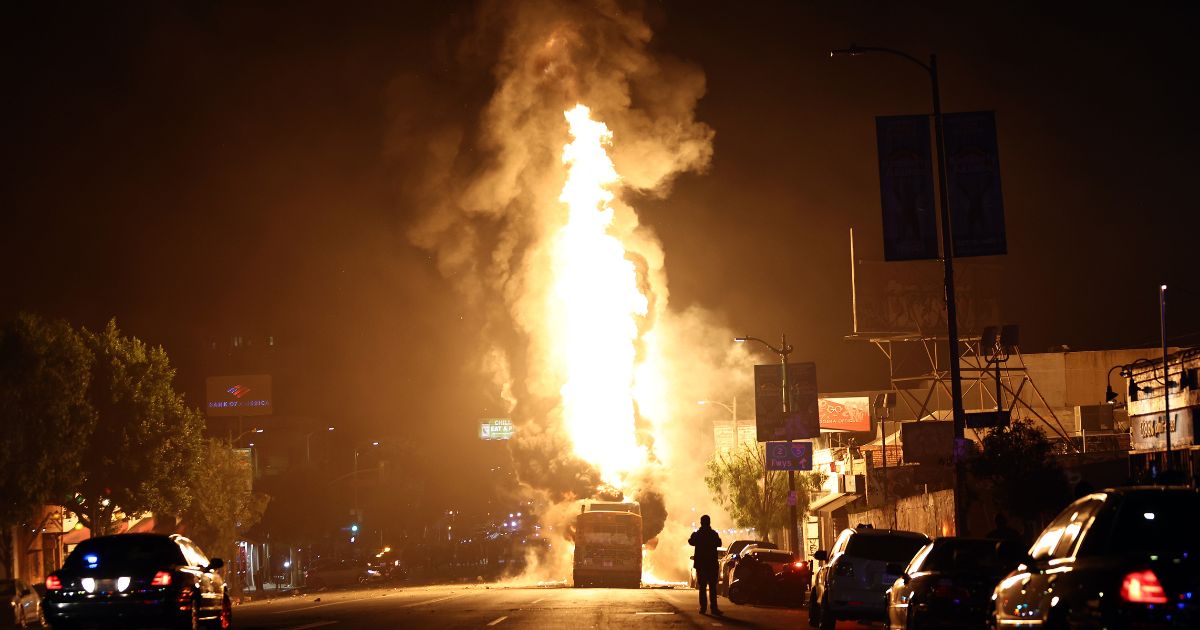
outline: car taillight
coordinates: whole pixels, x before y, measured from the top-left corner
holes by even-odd
[[[792,566],[797,570],[804,570],[807,565],[805,561],[795,561]]]
[[[1168,601],[1162,586],[1154,572],[1148,569],[1143,571],[1132,572],[1126,575],[1122,583],[1120,594],[1123,600],[1134,603],[1157,604],[1164,604]]]
[[[151,581],[151,586],[169,586],[171,583],[171,573],[164,571],[158,571]]]
[[[60,590],[64,587],[59,577],[56,575],[51,574],[45,578],[45,588],[48,590]]]

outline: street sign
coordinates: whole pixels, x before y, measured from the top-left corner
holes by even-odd
[[[756,391],[756,432],[758,441],[817,438],[820,433],[818,401],[815,363],[787,363],[788,411],[786,417],[783,410],[782,383],[782,367],[778,364],[756,365],[754,370]]]
[[[812,442],[767,442],[766,447],[766,469],[772,471],[805,471],[812,470]]]
[[[481,440],[507,440],[512,438],[514,434],[514,427],[511,419],[505,418],[494,418],[480,420],[480,432],[479,436]]]

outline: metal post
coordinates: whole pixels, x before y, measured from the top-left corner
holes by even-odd
[[[798,519],[796,501],[792,499],[796,496],[795,471],[789,468],[788,473],[789,503],[789,547],[795,557],[800,553],[798,527]],[[784,421],[788,423],[788,416],[790,411],[787,375],[787,357],[791,350],[786,341],[786,334],[781,334],[781,341],[780,355],[782,375],[781,373],[783,412]],[[794,440],[789,427],[787,438],[789,448]],[[790,427],[790,423],[785,425]]]
[[[928,65],[910,54],[894,49],[879,47],[862,47],[852,44],[850,48],[830,51],[831,56],[844,55],[857,55],[867,52],[882,52],[902,57],[926,70],[930,76],[931,84],[937,162],[944,285],[947,314],[947,329],[950,363],[951,393],[955,443],[954,461],[955,471],[955,534],[960,536],[967,535],[965,504],[962,500],[964,492],[964,479],[963,462],[959,461],[958,446],[965,437],[965,415],[963,411],[957,316],[953,263],[953,243],[944,150],[943,126],[936,55],[930,54]]]
[[[1170,389],[1168,354],[1165,308],[1165,293],[1168,285],[1164,284],[1160,286],[1160,326],[1163,362],[1163,389],[1166,442],[1164,473],[1170,472],[1173,468],[1171,454],[1172,447],[1171,442],[1171,428],[1170,405],[1169,401]],[[1182,374],[1182,362],[1181,364],[1181,376]]]

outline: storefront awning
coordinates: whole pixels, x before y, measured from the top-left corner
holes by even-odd
[[[833,493],[814,502],[809,505],[809,512],[817,512],[817,511],[830,513],[844,507],[850,503],[858,499],[860,495],[852,493]]]

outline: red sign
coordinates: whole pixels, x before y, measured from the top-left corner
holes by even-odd
[[[844,431],[863,432],[871,430],[870,417],[871,401],[869,397],[822,398],[818,400],[820,427],[822,431]]]

